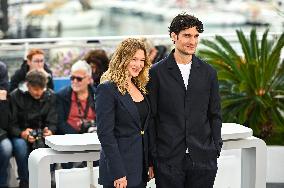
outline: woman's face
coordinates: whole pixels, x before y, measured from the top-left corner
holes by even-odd
[[[145,64],[145,60],[146,60],[144,51],[140,49],[138,50],[137,50],[129,64],[128,63],[127,69],[129,73],[130,78],[137,77],[143,68]]]
[[[33,70],[35,69],[39,70],[44,68],[44,55],[42,54],[36,54],[34,55],[33,55],[31,60],[27,60],[27,64],[29,65],[29,70]]]

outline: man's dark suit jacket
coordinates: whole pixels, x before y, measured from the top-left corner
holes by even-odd
[[[101,149],[99,169],[99,183],[103,185],[113,185],[113,181],[126,176],[128,186],[135,186],[144,181],[145,175],[143,169],[143,164],[145,165],[144,168],[148,169],[148,137],[147,133],[148,121],[150,117],[150,106],[146,97],[144,97],[148,104],[149,110],[144,126],[141,125],[140,116],[137,108],[131,97],[128,93],[122,95],[114,84],[110,82],[106,82],[99,85],[96,92],[95,106],[96,110],[97,130],[98,137],[101,143]],[[146,132],[142,135],[140,131]]]
[[[193,161],[200,162],[217,158],[220,152],[222,144],[221,133],[221,124],[222,124],[220,108],[220,100],[218,88],[218,82],[216,72],[212,67],[193,55],[192,59],[192,63],[187,90],[186,90],[182,76],[173,54],[174,49],[169,56],[153,66],[150,71],[149,95],[152,112],[151,124],[149,125],[150,137],[150,151],[153,157],[159,161],[164,161],[170,164],[177,165],[181,165],[187,148],[190,156]]]

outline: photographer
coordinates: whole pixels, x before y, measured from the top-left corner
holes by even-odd
[[[92,128],[95,128],[94,122],[95,118],[94,95],[94,91],[91,85],[92,81],[92,71],[90,65],[83,61],[79,61],[72,65],[70,78],[71,80],[71,86],[68,86],[62,89],[56,94],[57,98],[58,122],[58,134],[77,134],[89,132],[93,132]]]
[[[18,172],[20,181],[20,188],[28,187],[28,157],[31,151],[39,147],[45,147],[43,139],[47,136],[54,134],[56,130],[57,121],[56,104],[56,100],[55,95],[52,90],[46,88],[47,80],[46,73],[36,69],[29,72],[26,77],[26,80],[28,91],[22,91],[21,89],[17,89],[12,92],[10,96],[10,106],[11,114],[9,130],[11,137],[13,147],[13,151],[15,156],[18,168]]]

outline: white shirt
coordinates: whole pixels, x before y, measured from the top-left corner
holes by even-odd
[[[189,64],[179,64],[177,63],[178,66],[182,75],[185,87],[187,90],[189,76],[190,74],[191,66],[192,62],[187,63]]]

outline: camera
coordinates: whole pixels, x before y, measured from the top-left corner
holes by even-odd
[[[40,148],[45,148],[45,146],[43,134],[43,130],[38,128],[37,129],[33,129],[32,132],[31,130],[29,135],[34,137],[35,138],[35,142],[32,145],[32,150]]]
[[[80,133],[92,133],[97,131],[97,129],[96,124],[94,120],[89,120],[83,119],[82,121],[81,128],[79,132]]]

